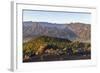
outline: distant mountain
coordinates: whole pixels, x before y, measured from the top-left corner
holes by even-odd
[[[27,38],[36,38],[38,36],[47,36],[60,38],[72,40],[78,40],[83,41],[90,40],[90,35],[91,29],[89,28],[91,28],[89,24],[80,23],[76,23],[64,24],[51,23],[45,22],[33,22],[29,21],[31,22],[23,22],[23,40],[25,40]]]
[[[71,24],[67,24],[67,28],[68,28],[74,32],[78,37],[78,39],[76,40],[85,41],[90,41],[91,37],[91,25],[90,24],[78,23],[69,23]]]

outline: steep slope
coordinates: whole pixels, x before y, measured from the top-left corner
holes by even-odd
[[[67,38],[71,40],[77,38],[77,35],[72,31],[68,28],[67,28],[65,24],[58,24],[43,22],[23,22],[23,39],[33,37],[31,38],[35,37],[34,38],[38,36],[44,36],[42,35],[48,36],[62,38]]]
[[[77,23],[63,24],[50,23],[46,22],[23,22],[23,40],[25,40],[27,38],[35,38],[39,36],[47,36],[61,38],[65,38],[71,40],[88,41],[90,41],[91,35],[91,26],[88,24],[81,23]]]
[[[67,28],[69,28],[71,30],[79,37],[78,40],[83,41],[90,41],[91,39],[91,25],[90,24],[78,23],[69,23],[71,24],[67,24]]]

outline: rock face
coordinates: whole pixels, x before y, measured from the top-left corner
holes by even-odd
[[[90,41],[91,37],[91,28],[90,24],[78,23],[63,24],[52,23],[44,22],[23,22],[23,40],[25,40],[27,38],[36,38],[38,36],[46,36],[55,37],[62,38],[66,38],[70,40],[74,40],[85,41]]]
[[[78,37],[78,39],[82,41],[86,41],[87,39],[87,41],[91,40],[91,25],[90,24],[78,23],[72,23],[67,25],[69,29],[73,31]]]

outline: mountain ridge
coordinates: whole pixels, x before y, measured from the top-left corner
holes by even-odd
[[[30,37],[33,38],[34,37],[46,35],[45,36],[55,37],[62,38],[67,38],[71,40],[76,40],[77,39],[82,41],[86,40],[90,40],[91,36],[90,31],[91,33],[91,26],[88,24],[80,23],[76,22],[78,23],[74,23],[66,24],[68,23],[64,24],[51,23],[47,22],[38,22],[26,21],[28,22],[23,22],[23,39]]]

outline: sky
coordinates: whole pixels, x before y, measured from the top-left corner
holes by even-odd
[[[89,13],[84,13],[80,12],[82,13],[76,12],[64,12],[58,11],[60,12],[48,11],[36,11],[32,10],[34,11],[30,10],[23,10],[23,21],[27,21],[40,22],[46,22],[53,23],[57,23],[61,24],[62,23],[72,23],[77,22],[91,24],[91,14]]]

